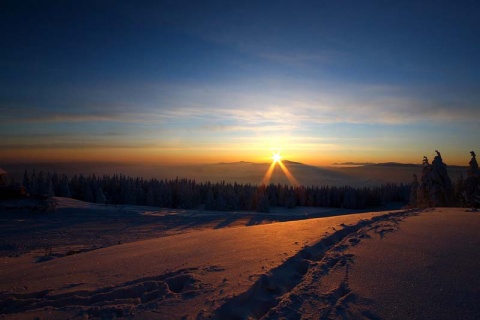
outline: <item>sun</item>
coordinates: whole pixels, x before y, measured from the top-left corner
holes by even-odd
[[[281,157],[280,152],[277,148],[276,152],[272,152],[272,162],[269,167],[265,175],[262,180],[262,184],[264,185],[268,185],[276,168],[279,167],[286,177],[291,184],[291,185],[295,186],[299,186],[300,184],[296,178],[295,178],[287,167],[282,161],[282,155]]]
[[[273,162],[276,163],[281,161],[281,156],[279,152],[275,153],[274,152],[272,159],[273,157]]]

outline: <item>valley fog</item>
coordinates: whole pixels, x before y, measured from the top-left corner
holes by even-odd
[[[168,179],[183,178],[195,180],[199,182],[221,182],[260,185],[271,163],[236,162],[230,163],[180,165],[145,164],[137,163],[85,162],[71,163],[53,162],[49,163],[28,163],[4,164],[3,168],[8,172],[9,178],[13,178],[17,182],[22,182],[25,170],[30,173],[33,171],[54,172],[61,174],[66,174],[69,178],[81,174],[85,176],[94,174],[98,176],[107,175],[123,175],[133,177],[140,177],[144,179]],[[392,163],[374,164],[353,167],[335,166],[320,167],[284,160],[284,164],[300,184],[306,186],[335,186],[370,187],[388,183],[411,183],[413,174],[421,175],[422,165]],[[278,184],[291,184],[278,165],[276,165],[269,183]],[[448,172],[453,182],[461,176],[466,176],[467,167],[457,166],[448,166]]]

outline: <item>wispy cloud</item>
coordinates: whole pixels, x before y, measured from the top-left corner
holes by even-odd
[[[95,106],[87,105],[65,112],[45,108],[4,106],[0,108],[0,123],[105,123],[103,122],[157,124],[169,127],[176,125],[184,125],[201,130],[226,131],[247,131],[262,132],[304,129],[310,126],[335,123],[403,125],[427,121],[434,122],[464,121],[469,122],[478,117],[479,111],[475,100],[459,97],[453,97],[446,102],[430,97],[409,94],[405,88],[388,86],[347,86],[343,89],[327,87],[316,90],[311,87],[305,88],[294,82],[291,86],[283,84],[265,93],[250,90],[251,84],[247,87],[230,85],[220,86],[205,85],[197,86],[180,85],[171,87],[169,93],[156,103],[154,99],[147,104],[125,105],[115,107],[117,101],[113,100],[106,106]]]
[[[114,122],[129,123],[154,121],[159,118],[157,114],[146,112],[140,108],[140,112],[124,112],[102,107],[92,108],[85,106],[83,111],[79,112],[75,110],[68,112],[60,112],[43,108],[25,107],[27,108],[11,108],[3,107],[0,116],[0,122],[33,123],[86,123],[109,122]],[[107,112],[104,110],[110,110]]]
[[[173,103],[161,106],[158,116],[171,119],[187,118],[216,121],[234,121],[246,127],[260,126],[270,122],[295,128],[311,124],[345,123],[362,124],[409,124],[427,121],[439,122],[460,121],[469,121],[478,116],[478,108],[474,101],[460,95],[452,96],[446,103],[443,98],[422,94],[422,90],[388,85],[345,85],[343,89],[319,83],[318,85],[310,84],[306,88],[303,83],[289,82],[275,85],[275,90],[267,90],[264,94],[259,90],[251,90],[252,85],[226,86],[203,86],[192,88],[188,86],[181,86],[171,91]],[[258,88],[268,87],[268,80],[258,80]],[[217,129],[233,127],[222,123],[217,123]],[[185,99],[189,99],[190,107],[181,102]],[[177,101],[173,96],[179,96]]]
[[[184,85],[168,84],[167,89],[163,88],[161,98],[157,99],[155,85],[142,89],[147,96],[148,104],[141,101],[132,105],[113,99],[106,102],[106,106],[87,104],[82,108],[76,107],[69,112],[37,107],[10,108],[4,105],[0,110],[0,132],[4,138],[0,144],[5,149],[91,149],[132,148],[163,151],[211,153],[254,152],[260,153],[275,147],[285,147],[289,150],[315,152],[340,152],[344,150],[366,152],[384,145],[383,139],[391,139],[393,135],[375,134],[375,128],[402,128],[407,125],[437,124],[441,126],[453,122],[473,123],[478,119],[479,111],[469,99],[451,98],[448,103],[420,95],[407,95],[404,88],[385,85],[347,86],[343,88],[321,87],[315,91],[315,85],[303,86],[299,83],[282,84],[264,92],[262,88],[267,80],[259,81],[257,91],[254,84],[235,86],[231,84],[215,86],[210,84],[194,85]],[[371,126],[367,131],[361,126]]]

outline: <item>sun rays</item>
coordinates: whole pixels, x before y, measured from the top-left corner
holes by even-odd
[[[278,153],[274,153],[272,159],[273,159],[273,163],[276,163],[281,161],[281,157],[280,152],[276,152]]]
[[[299,183],[282,161],[282,156],[280,155],[280,151],[278,151],[272,154],[272,162],[269,167],[263,179],[262,180],[262,184],[266,185],[269,184],[273,173],[276,166],[278,163],[278,165],[288,180],[293,186],[297,186],[300,185]]]

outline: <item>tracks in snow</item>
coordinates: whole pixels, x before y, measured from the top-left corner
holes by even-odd
[[[409,211],[397,212],[375,217],[369,220],[363,220],[352,226],[347,226],[323,239],[319,242],[303,249],[282,264],[261,277],[245,292],[228,300],[209,316],[199,315],[199,319],[211,318],[216,319],[264,319],[297,318],[301,316],[294,310],[301,302],[295,301],[304,299],[297,294],[291,293],[294,289],[306,280],[307,273],[312,269],[309,276],[315,282],[326,275],[337,266],[346,267],[345,279],[339,284],[338,288],[317,298],[323,299],[325,316],[331,313],[334,307],[342,307],[351,293],[348,287],[348,268],[353,256],[342,252],[359,243],[362,238],[370,237],[366,233],[373,230],[382,237],[387,232],[392,232],[398,229],[398,223],[413,212]]]
[[[104,288],[94,291],[75,291],[62,294],[53,294],[48,290],[30,293],[18,293],[0,292],[0,315],[45,308],[60,310],[74,310],[84,315],[106,318],[129,316],[135,308],[159,301],[172,301],[176,299],[187,299],[197,295],[201,286],[195,276],[196,268],[190,268],[168,273],[159,276],[142,278],[115,286]]]
[[[359,299],[351,291],[348,286],[348,268],[353,259],[352,255],[346,254],[345,250],[359,243],[363,238],[368,237],[367,232],[372,230],[381,237],[386,233],[398,230],[398,222],[413,212],[402,212],[375,217],[370,220],[364,220],[352,226],[346,226],[311,246],[304,248],[281,265],[262,276],[245,292],[226,301],[218,308],[211,313],[200,313],[196,319],[261,319],[300,318],[304,311],[298,309],[305,299],[311,297],[321,302],[322,314],[327,318]],[[5,315],[14,316],[18,313],[43,309],[61,311],[65,311],[72,314],[103,318],[130,317],[139,309],[151,309],[163,305],[190,299],[201,295],[210,289],[199,281],[196,275],[200,273],[222,271],[217,265],[201,269],[197,268],[184,269],[166,273],[158,276],[141,278],[114,286],[99,289],[94,291],[82,290],[74,290],[75,285],[70,285],[68,293],[56,294],[50,290],[28,293],[0,292],[0,316]],[[346,269],[345,277],[339,285],[332,290],[319,294],[308,286],[318,288],[319,281],[334,270],[337,266]],[[375,316],[366,316],[367,319],[375,319]]]

